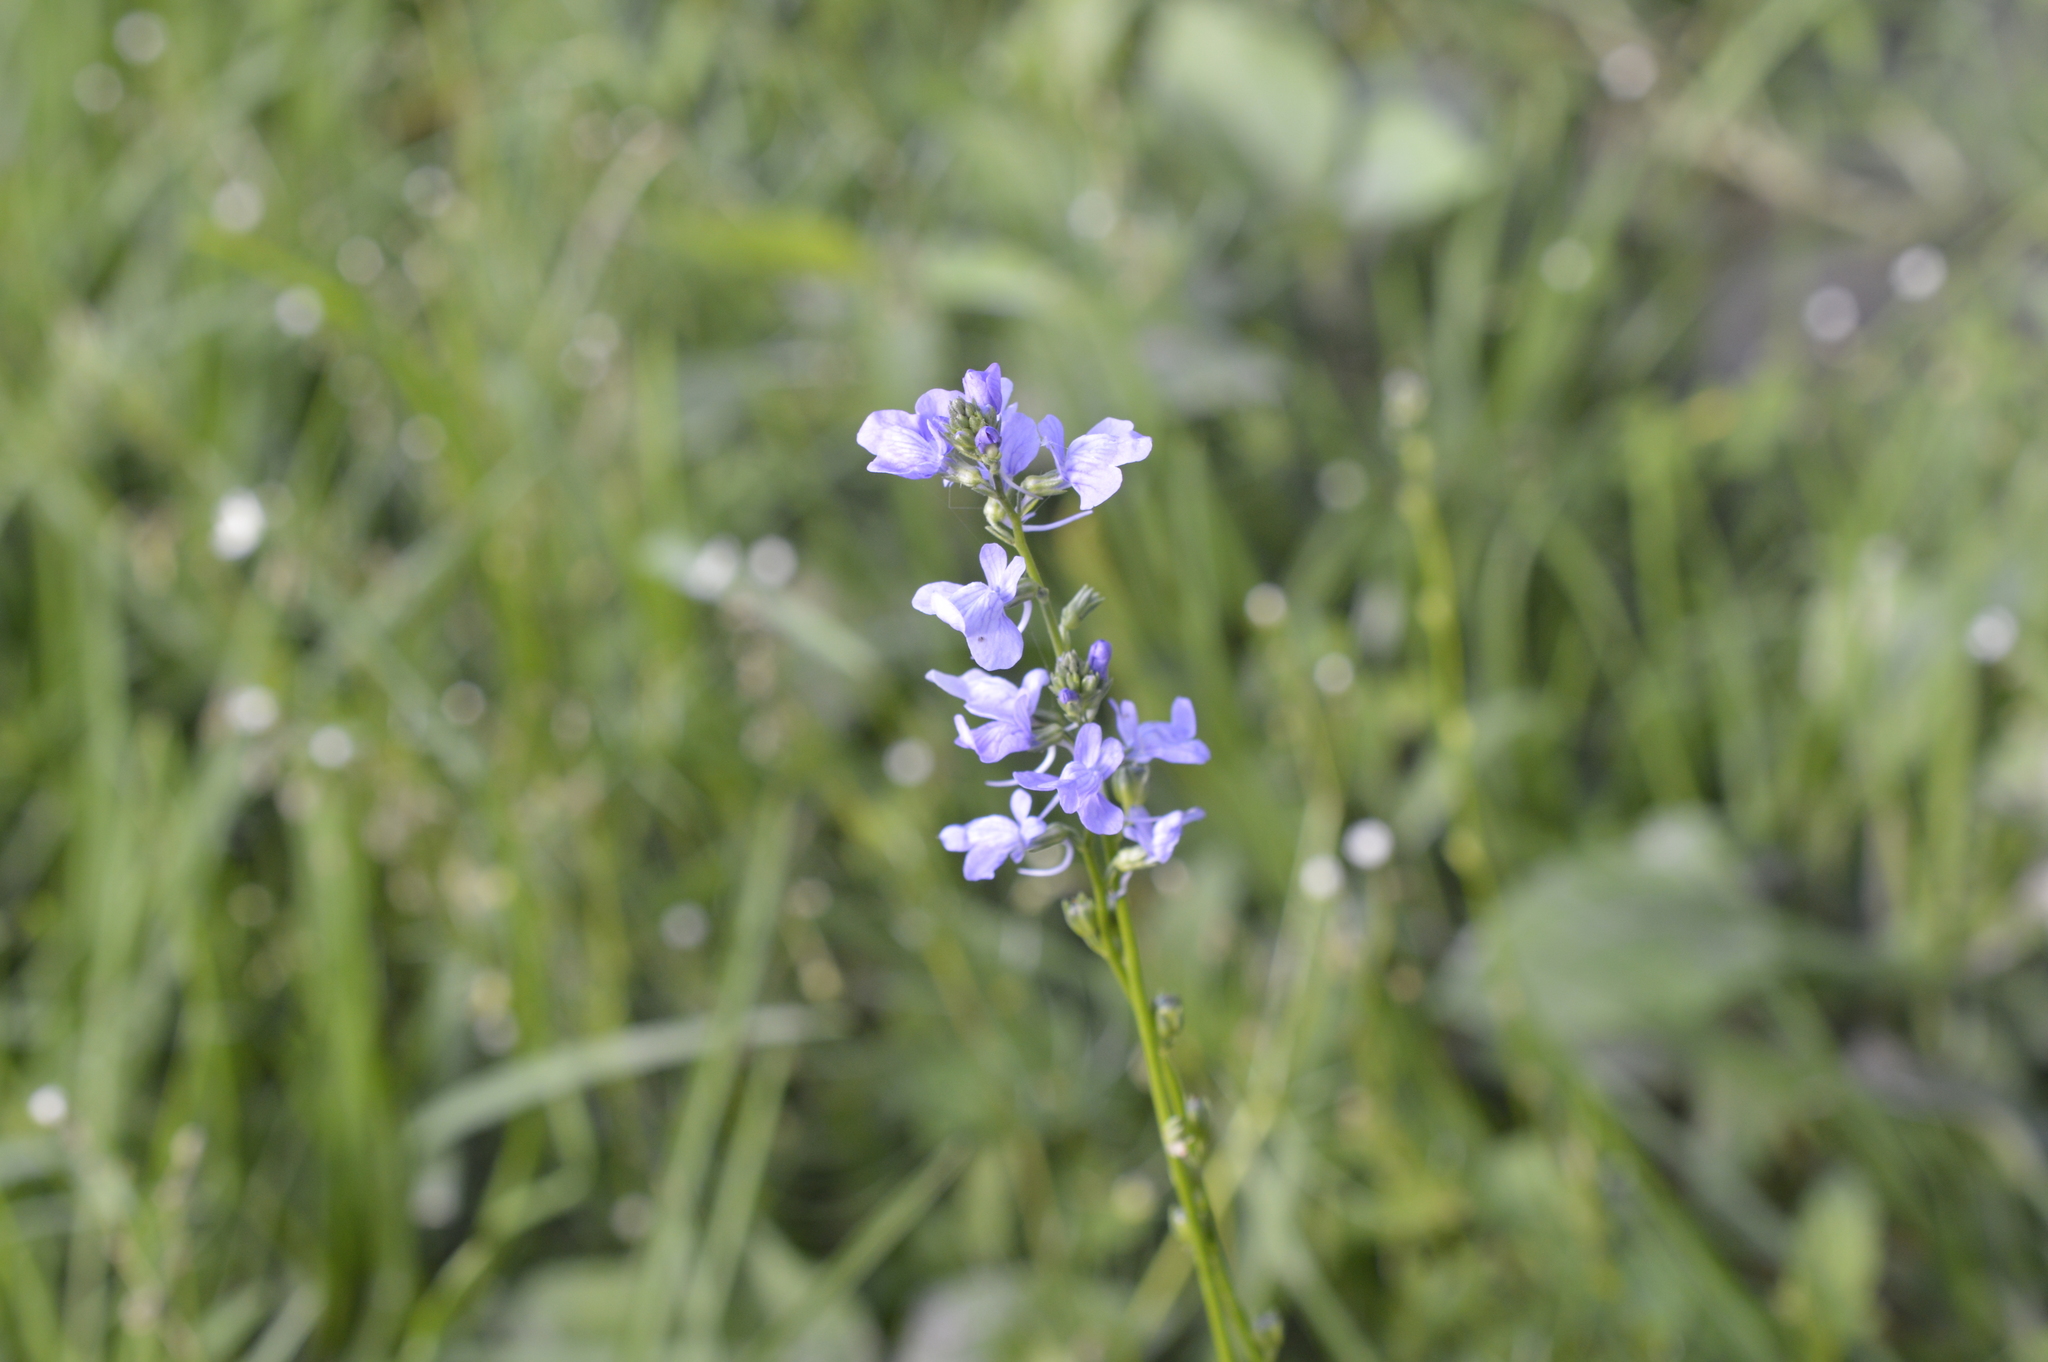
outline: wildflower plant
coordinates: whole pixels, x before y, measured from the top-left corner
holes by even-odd
[[[962,855],[967,880],[991,880],[1007,861],[1023,875],[1055,876],[1080,861],[1091,887],[1062,904],[1067,924],[1109,967],[1132,1009],[1160,1139],[1178,1202],[1172,1220],[1190,1250],[1218,1362],[1270,1362],[1280,1346],[1277,1317],[1248,1318],[1230,1276],[1201,1172],[1210,1137],[1207,1107],[1188,1091],[1166,1054],[1184,1019],[1177,997],[1148,994],[1127,896],[1134,875],[1169,862],[1200,807],[1153,814],[1145,803],[1153,763],[1205,764],[1192,700],[1176,698],[1165,721],[1143,721],[1134,702],[1111,700],[1113,646],[1103,638],[1077,648],[1074,639],[1103,596],[1084,584],[1059,608],[1032,552],[1030,537],[1092,514],[1122,486],[1122,467],[1146,459],[1153,443],[1127,420],[1105,419],[1069,442],[1057,415],[1033,421],[1012,401],[1014,386],[995,364],[964,376],[961,390],[928,390],[909,411],[874,411],[855,437],[871,457],[868,470],[968,489],[981,495],[990,542],[980,548],[981,582],[930,582],[915,593],[911,606],[962,633],[975,667],[955,676],[934,669],[926,678],[962,703],[955,742],[988,764],[1010,764],[1008,777],[987,784],[1011,790],[1008,814],[992,813],[940,830],[941,847]],[[1033,612],[1041,622],[1053,665],[1030,669],[1016,682],[997,674],[1020,665]],[[1042,505],[1071,492],[1079,499],[1076,513],[1045,524],[1036,519]],[[1058,851],[1049,867],[1024,864],[1033,852]]]

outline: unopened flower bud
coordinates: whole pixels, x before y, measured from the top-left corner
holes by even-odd
[[[987,524],[994,530],[1000,530],[1007,526],[1008,512],[1002,498],[992,495],[985,501],[984,514]]]
[[[1062,628],[1068,631],[1078,628],[1088,615],[1106,599],[1091,586],[1082,585],[1062,610],[1061,621]],[[1091,647],[1089,663],[1093,664],[1093,651]],[[1107,656],[1105,652],[1104,663],[1106,667]]]
[[[1103,639],[1097,639],[1090,647],[1087,654],[1087,666],[1102,681],[1107,681],[1112,650],[1110,643]]]
[[[1257,1316],[1252,1322],[1253,1339],[1260,1352],[1261,1362],[1270,1362],[1278,1357],[1285,1333],[1283,1320],[1277,1312],[1268,1310]]]
[[[1206,1156],[1209,1146],[1210,1130],[1206,1106],[1200,1099],[1192,1096],[1187,1099],[1184,1113],[1169,1117],[1162,1127],[1162,1143],[1170,1157],[1192,1166],[1199,1166]]]
[[[1184,1028],[1184,1010],[1182,1001],[1178,995],[1162,992],[1153,999],[1155,1026],[1160,1044],[1170,1046]]]
[[[1098,931],[1093,901],[1085,895],[1075,895],[1062,902],[1062,913],[1068,925],[1082,941],[1098,954],[1102,954],[1104,950],[1103,942]]]
[[[1063,706],[1075,704],[1080,698],[1077,692],[1069,687],[1063,687],[1058,694],[1058,702]]]

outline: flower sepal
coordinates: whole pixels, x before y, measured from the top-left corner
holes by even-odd
[[[1117,851],[1110,863],[1110,868],[1113,873],[1126,874],[1153,867],[1158,863],[1150,859],[1145,850],[1137,845],[1126,845]]]

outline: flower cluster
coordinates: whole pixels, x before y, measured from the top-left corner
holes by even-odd
[[[911,605],[963,634],[975,667],[956,676],[933,670],[927,678],[962,703],[957,743],[988,764],[1038,752],[1038,764],[993,784],[1014,788],[1010,815],[989,815],[943,829],[939,839],[946,849],[964,854],[967,880],[989,880],[1005,861],[1021,865],[1032,851],[1064,845],[1067,854],[1057,866],[1024,874],[1055,874],[1072,861],[1075,828],[1050,818],[1055,807],[1093,834],[1128,839],[1111,866],[1123,873],[1169,861],[1187,824],[1204,816],[1199,807],[1153,816],[1142,803],[1151,762],[1198,764],[1209,760],[1189,698],[1176,699],[1166,722],[1142,722],[1132,701],[1109,702],[1116,736],[1107,736],[1096,716],[1108,698],[1112,647],[1098,639],[1082,653],[1070,646],[1069,635],[1102,598],[1085,586],[1055,615],[1024,538],[1090,514],[1121,487],[1123,466],[1147,458],[1153,443],[1127,420],[1105,419],[1068,443],[1062,421],[1052,414],[1035,421],[1011,401],[1015,386],[993,365],[964,375],[961,390],[928,390],[909,411],[874,411],[855,438],[872,457],[868,470],[966,488],[985,497],[985,520],[995,540],[980,549],[981,582],[930,582],[915,593]],[[1055,665],[1027,671],[1017,683],[996,674],[1021,663],[1034,605],[1041,606]],[[1079,498],[1077,514],[1045,525],[1033,520],[1042,502],[1071,491]],[[1034,814],[1031,793],[1050,796]],[[1051,469],[1032,470],[1049,453]]]

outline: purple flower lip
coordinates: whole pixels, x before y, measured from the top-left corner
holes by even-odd
[[[1026,790],[1057,791],[1059,806],[1067,813],[1078,815],[1085,828],[1103,835],[1113,835],[1124,828],[1124,812],[1103,793],[1103,785],[1122,763],[1125,749],[1119,739],[1103,739],[1099,723],[1082,724],[1073,740],[1073,758],[1058,777],[1031,771],[1015,773],[1016,784]]]
[[[1019,685],[974,668],[956,677],[934,670],[926,673],[927,680],[962,701],[967,713],[993,721],[971,730],[964,718],[956,714],[957,745],[975,752],[982,762],[991,763],[1011,755],[1036,748],[1037,741],[1033,733],[1034,713],[1049,674],[1042,668],[1027,672]]]
[[[976,666],[993,671],[1008,670],[1023,657],[1023,635],[1019,623],[1010,619],[1006,610],[1014,600],[1025,568],[1023,557],[1010,558],[999,544],[984,544],[979,555],[986,583],[930,582],[913,595],[912,608],[938,618],[964,635]],[[1029,620],[1029,604],[1023,618]]]
[[[1011,794],[1011,815],[988,815],[974,819],[963,825],[950,825],[940,832],[939,839],[946,850],[967,853],[963,868],[964,878],[970,881],[989,880],[1005,860],[1020,864],[1035,841],[1048,830],[1044,819],[1031,814],[1031,797],[1021,789]]]
[[[1154,817],[1141,805],[1130,809],[1125,836],[1136,844],[1151,862],[1162,865],[1169,862],[1186,826],[1205,817],[1205,811],[1198,807],[1175,811]]]
[[[961,395],[951,390],[931,389],[917,400],[914,411],[877,410],[864,419],[855,442],[873,456],[866,469],[912,479],[925,479],[944,472],[950,447],[945,435],[951,403]]]
[[[1040,439],[1052,452],[1056,468],[1062,480],[1079,494],[1082,511],[1093,510],[1122,487],[1121,466],[1147,458],[1152,448],[1152,439],[1137,432],[1132,422],[1115,418],[1106,418],[1069,444],[1065,441],[1063,425],[1057,416],[1049,415],[1039,422]]]

